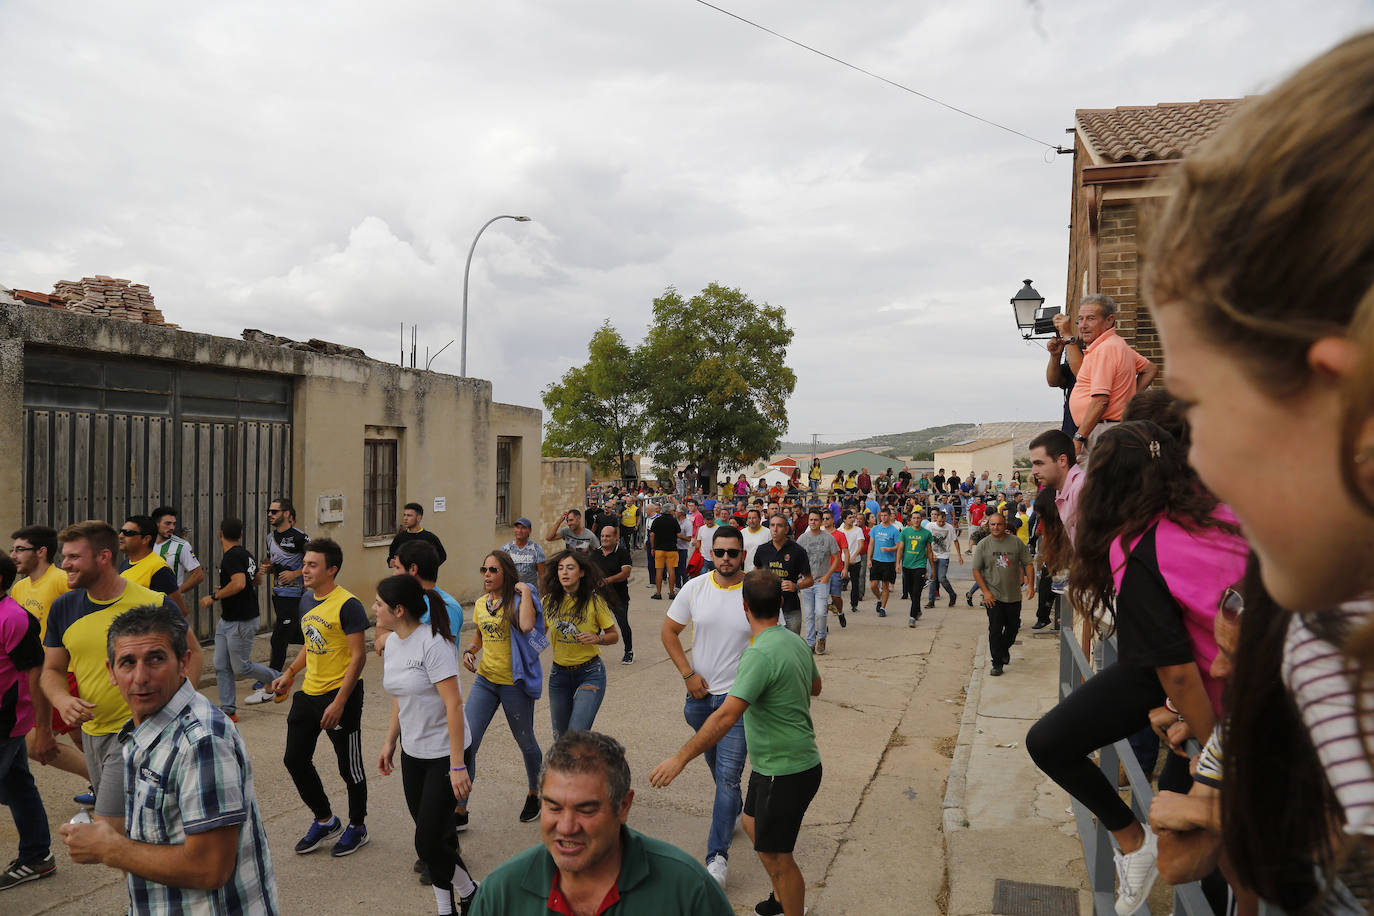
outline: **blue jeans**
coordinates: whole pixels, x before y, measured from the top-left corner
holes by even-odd
[[[49,856],[51,840],[47,815],[42,800],[29,770],[25,736],[0,740],[0,802],[9,807],[19,835],[18,862],[26,864],[37,862]]]
[[[503,709],[509,727],[520,749],[527,774],[528,791],[537,792],[539,771],[542,761],[542,755],[533,731],[534,701],[519,686],[494,684],[479,674],[475,678],[466,698],[465,708],[472,733],[470,749],[473,761],[468,775],[475,780],[476,758],[483,736],[498,706]]]
[[[716,785],[706,860],[716,855],[728,856],[736,820],[742,811],[741,779],[747,752],[742,716],[718,743],[703,754]],[[699,730],[713,712],[723,704],[727,695],[708,695],[700,699],[687,696],[684,706],[684,719],[695,730]]]
[[[828,611],[830,592],[828,577],[817,584],[802,590],[800,595],[806,644],[814,647],[818,639],[825,639],[828,631]]]
[[[935,570],[929,584],[929,602],[932,603],[939,597],[941,586],[945,589],[949,597],[953,599],[956,594],[948,578],[949,557],[935,559]]]
[[[606,672],[604,662],[598,657],[582,667],[565,668],[556,664],[552,665],[548,681],[548,696],[554,741],[569,730],[590,730],[604,698],[606,683]]]
[[[217,677],[218,704],[225,713],[236,712],[236,691],[235,680],[240,677],[251,676],[255,679],[270,684],[280,673],[266,666],[251,660],[251,653],[258,626],[257,620],[229,621],[221,619],[216,628],[214,655],[214,665]]]

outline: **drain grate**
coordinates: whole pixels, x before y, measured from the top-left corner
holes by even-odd
[[[1079,916],[1078,892],[1071,888],[996,879],[992,913],[1002,916]]]

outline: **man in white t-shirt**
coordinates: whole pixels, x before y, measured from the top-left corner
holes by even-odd
[[[664,647],[683,678],[688,693],[684,707],[684,719],[697,731],[725,701],[736,676],[741,655],[748,646],[752,632],[743,608],[744,544],[742,532],[731,524],[712,530],[709,545],[715,569],[686,583],[667,611],[661,634]],[[735,825],[743,806],[740,785],[747,749],[742,719],[704,756],[716,786],[706,860],[707,870],[721,885],[725,884],[729,851]],[[693,626],[692,658],[690,662],[679,637],[689,623]]]
[[[753,569],[753,561],[755,552],[760,545],[767,542],[771,539],[771,532],[761,524],[761,510],[756,508],[748,510],[746,527],[742,532],[745,554],[745,563],[743,569],[748,570]]]
[[[846,572],[850,583],[850,612],[858,611],[858,604],[863,596],[866,579],[864,573],[867,548],[865,535],[862,526],[856,523],[858,515],[854,509],[845,510],[842,526],[838,529],[845,537],[848,544],[850,562]]]
[[[955,606],[956,594],[948,578],[948,570],[951,550],[956,552],[960,565],[965,564],[956,528],[951,524],[943,511],[935,508],[932,512],[932,519],[923,523],[923,527],[932,534],[932,549],[936,564],[931,573],[928,599],[925,606],[928,610],[933,607],[942,585],[948,594],[950,607]]]

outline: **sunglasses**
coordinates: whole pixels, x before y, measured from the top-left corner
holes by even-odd
[[[1228,621],[1234,623],[1238,621],[1243,612],[1244,606],[1244,598],[1240,591],[1233,587],[1228,587],[1223,593],[1218,603],[1218,610]]]
[[[277,509],[268,509],[267,512],[268,515],[276,515],[281,514],[283,510]]]
[[[733,558],[739,557],[744,551],[737,548],[713,548],[712,552],[715,557],[720,558],[728,557]]]
[[[479,573],[485,574],[490,573],[494,574],[501,571],[499,566],[479,566]]]
[[[138,530],[122,529],[118,532],[120,536],[129,537],[137,537],[142,536],[142,532]]]

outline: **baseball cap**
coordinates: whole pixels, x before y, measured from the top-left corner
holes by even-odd
[[[525,526],[523,527],[533,528],[531,521],[525,517],[520,517],[515,520],[514,525]]]

